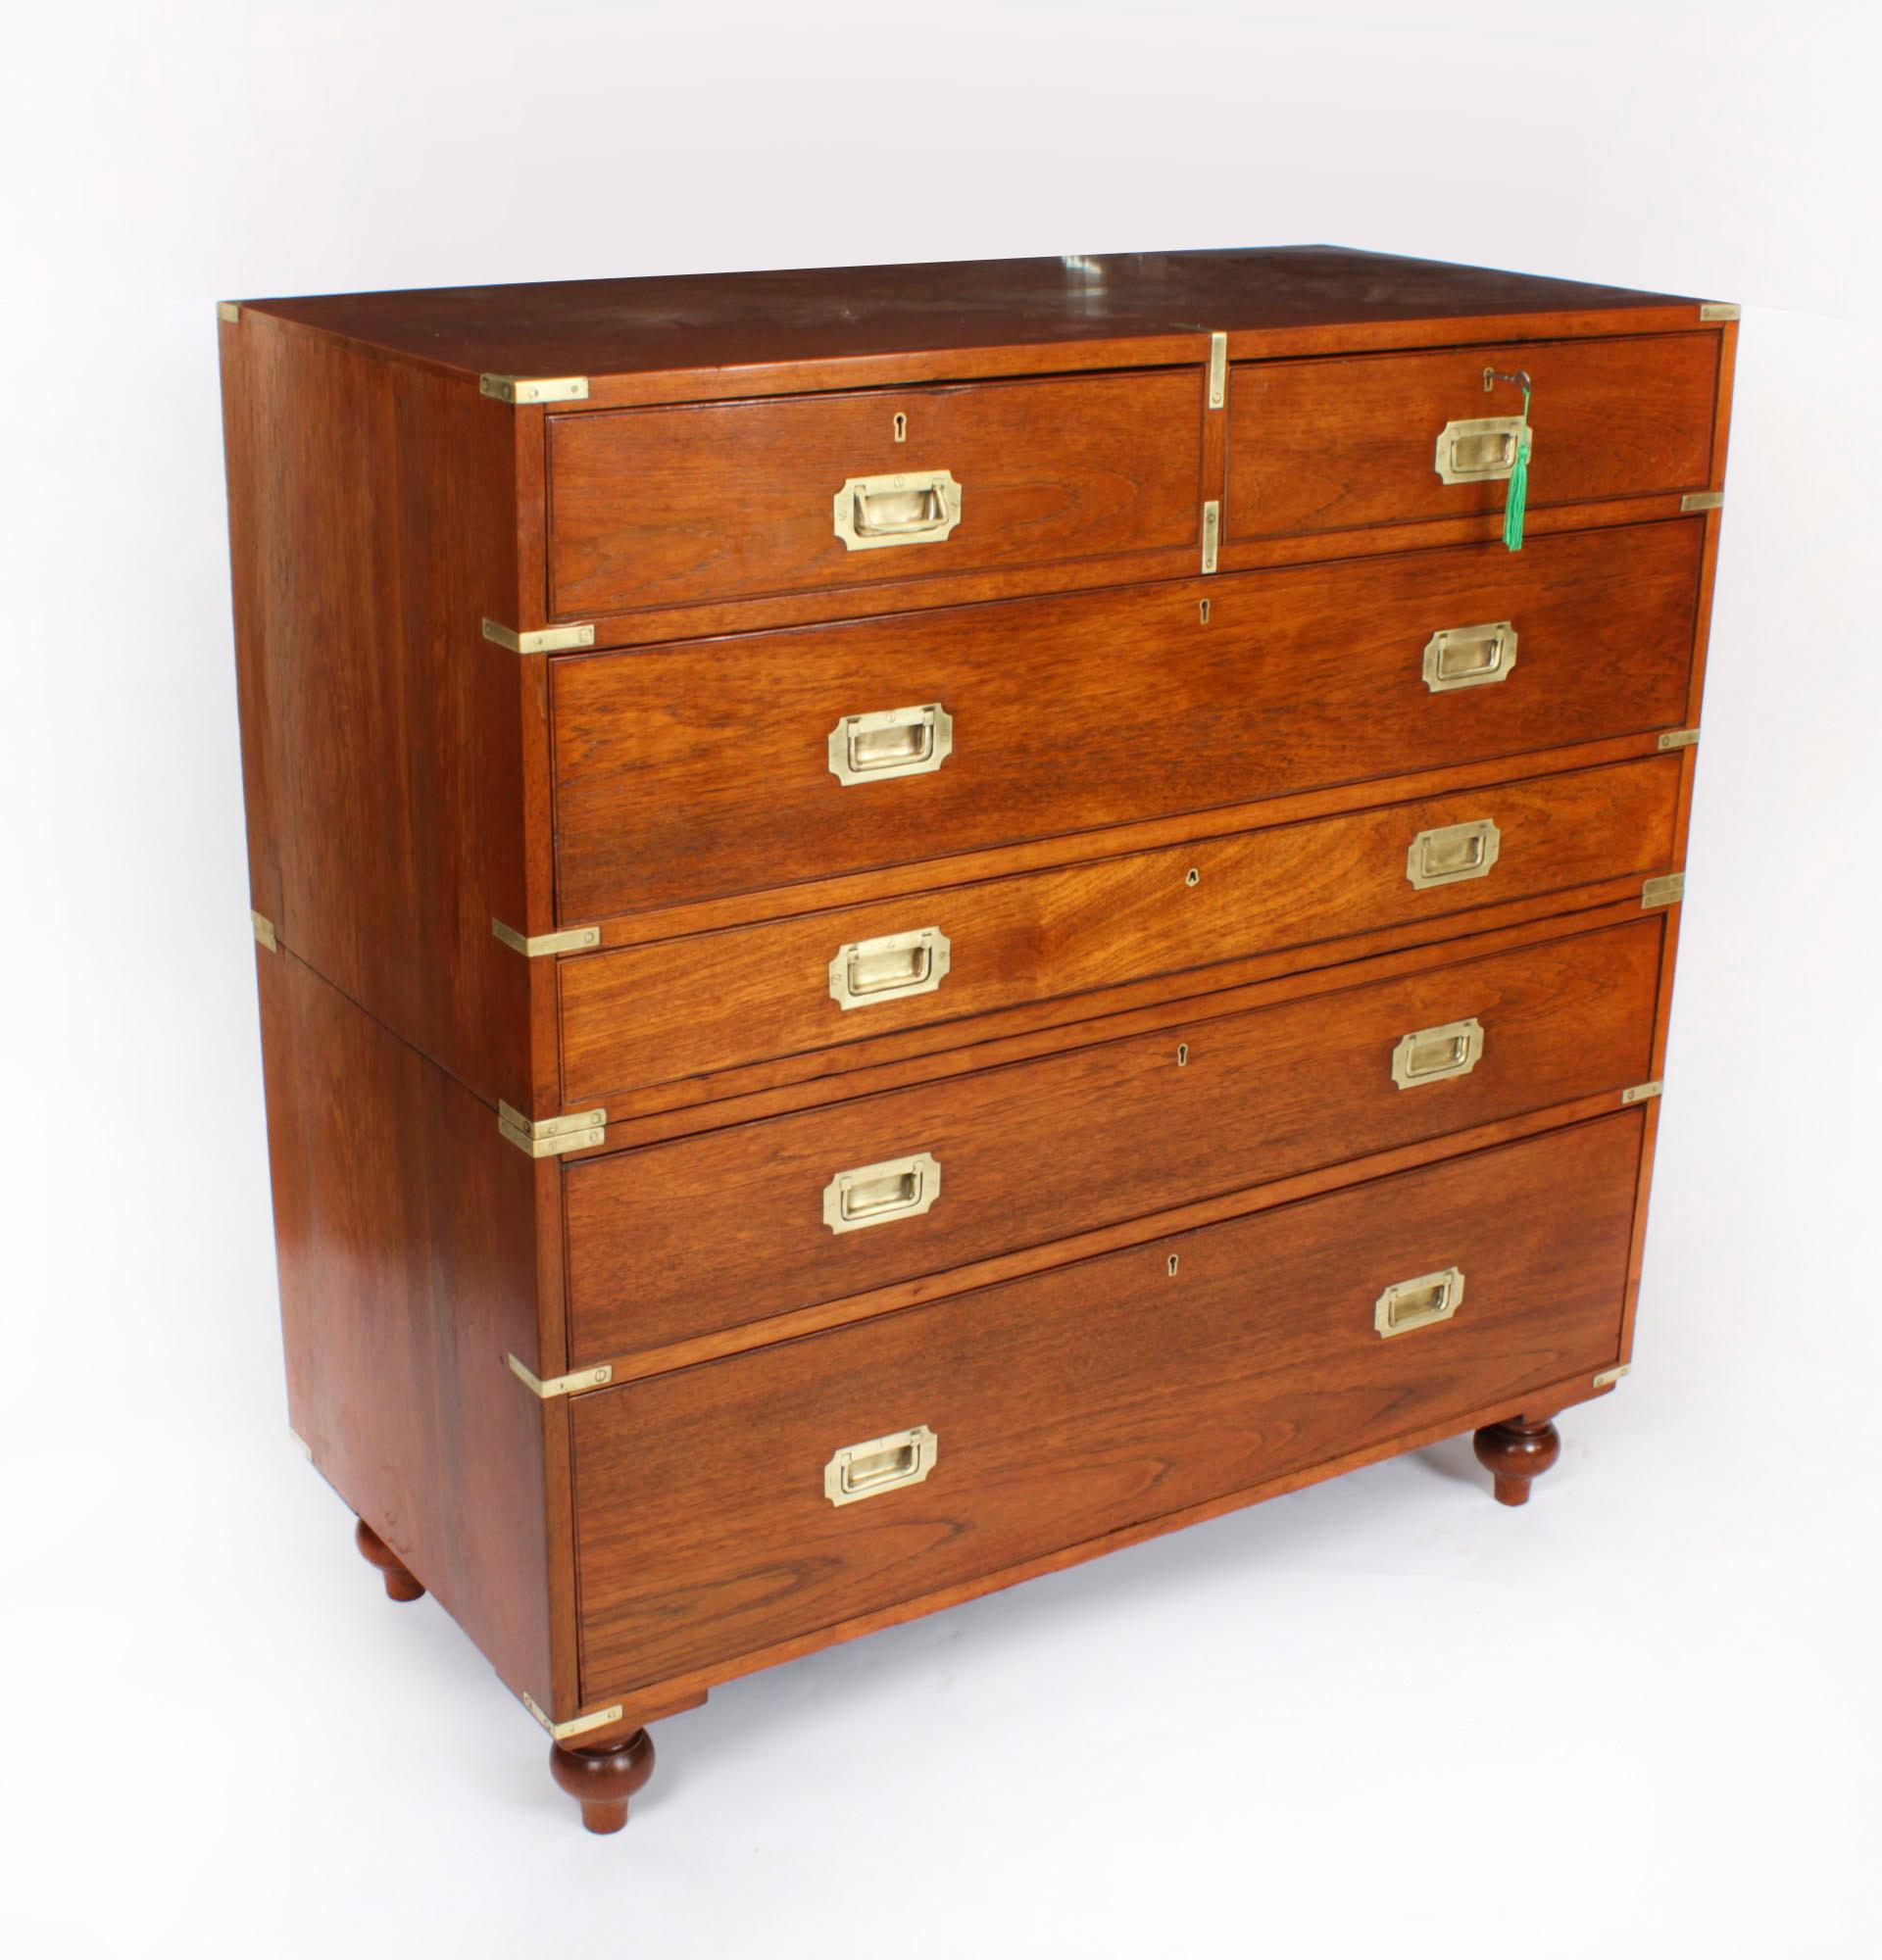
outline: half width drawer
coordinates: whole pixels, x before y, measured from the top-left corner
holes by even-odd
[[[1201,368],[791,397],[553,416],[548,419],[550,609],[567,617],[676,605],[831,590],[1162,549],[1199,551],[1204,373]]]
[[[1479,906],[1668,868],[1673,849],[1680,759],[1670,756],[1486,788],[837,910],[580,956],[558,962],[564,1093],[568,1107],[604,1106],[611,1095],[832,1046],[1414,921],[1456,919]],[[1453,881],[1413,884],[1410,859],[1417,850],[1422,865]]]
[[[1076,598],[1019,601],[558,661],[552,664],[558,906],[566,924],[1103,827],[1677,725],[1687,711],[1704,528],[1692,519],[1535,537],[1520,555],[1495,544],[1224,576]]]
[[[1509,467],[1494,433],[1462,439],[1495,473],[1447,483],[1437,468],[1439,443],[1449,425],[1520,416],[1523,396],[1508,382],[1484,389],[1485,370],[1529,372],[1532,382],[1529,503],[1538,507],[1701,489],[1710,484],[1719,335],[1698,333],[1460,347],[1432,352],[1238,365],[1231,369],[1228,478],[1223,536],[1237,540],[1497,513],[1503,509]]]
[[[1649,1073],[1664,914],[1451,963],[1393,981],[1326,993],[647,1149],[569,1163],[565,1184],[572,1366],[577,1367],[951,1268],[1348,1159],[1631,1085]],[[866,1226],[832,1230],[826,1196],[846,1171],[920,1162]]]
[[[1631,1112],[824,1334],[578,1397],[570,1408],[584,1700],[670,1680],[1140,1524],[1473,1412],[1612,1364],[1618,1350],[1643,1118]],[[1377,1331],[1378,1301],[1388,1288],[1456,1270],[1463,1279],[1454,1313],[1386,1338]],[[933,1442],[876,1450],[874,1494],[836,1503],[825,1494],[844,1449],[920,1430]]]

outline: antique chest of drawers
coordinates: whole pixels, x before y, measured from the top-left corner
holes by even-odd
[[[1555,1414],[1610,1388],[1628,1364],[1669,1000],[1723,471],[1736,308],[1316,247],[228,303],[220,310],[243,753],[291,1423],[398,1599],[432,1592],[554,1738],[552,1763],[594,1830],[618,1829],[653,1763],[645,1728],[734,1676],[1466,1429],[1508,1504],[1556,1457]]]

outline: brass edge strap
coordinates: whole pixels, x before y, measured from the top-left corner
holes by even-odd
[[[1631,1363],[1623,1363],[1595,1375],[1592,1381],[1592,1386],[1598,1389],[1610,1387],[1631,1372]]]
[[[491,923],[493,936],[506,946],[530,957],[534,957],[595,948],[600,945],[602,936],[600,927],[581,927],[526,937],[506,923],[493,917]]]
[[[606,1141],[607,1111],[603,1108],[533,1121],[502,1100],[498,1101],[499,1132],[527,1155],[539,1158],[590,1148]]]
[[[613,1363],[601,1364],[569,1373],[546,1381],[538,1377],[512,1352],[505,1356],[509,1369],[540,1399],[548,1399],[606,1385],[613,1379]]]
[[[1697,746],[1700,739],[1700,730],[1696,727],[1662,732],[1658,739],[1658,749],[1662,752],[1672,751]]]
[[[1699,311],[1700,319],[1704,322],[1737,321],[1742,316],[1742,307],[1736,303],[1701,303]]]
[[[1721,509],[1724,501],[1722,490],[1682,493],[1680,509],[1682,514],[1702,513]]]
[[[529,377],[482,372],[479,377],[479,391],[483,396],[515,406],[532,405],[588,399],[590,394],[589,380],[586,376]]]
[[[1211,350],[1208,376],[1208,407],[1212,412],[1224,407],[1227,365],[1227,332],[1218,331],[1211,333]]]
[[[553,1739],[560,1741],[612,1725],[622,1718],[623,1704],[617,1704],[558,1723],[554,1722],[528,1692],[523,1692],[520,1697],[525,1708]]]
[[[593,647],[596,635],[595,624],[586,623],[520,632],[486,616],[481,619],[482,638],[515,654],[531,655]]]
[[[1629,1087],[1621,1093],[1622,1105],[1631,1105],[1658,1098],[1663,1093],[1663,1079],[1655,1079]]]
[[[1642,908],[1653,908],[1682,902],[1684,892],[1684,872],[1653,877],[1645,881],[1642,890]]]
[[[272,922],[260,912],[251,908],[251,919],[254,938],[258,945],[270,952],[279,952],[279,947],[276,929]]]

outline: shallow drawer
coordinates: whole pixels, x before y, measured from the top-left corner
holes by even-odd
[[[1299,1471],[1610,1365],[1617,1355],[1643,1119],[1629,1113],[829,1333],[583,1396],[571,1408],[584,1699],[665,1680]],[[838,1452],[921,1428],[933,1437],[860,1454],[845,1469]],[[1400,1332],[1380,1334],[1381,1311],[1398,1316]]]
[[[1685,715],[1704,532],[1698,519],[1537,537],[1518,555],[1496,544],[1173,583],[1127,592],[982,606],[558,662],[552,669],[559,905],[565,923],[1351,782],[1676,725]]]
[[[1423,920],[1457,918],[1470,908],[1668,867],[1680,763],[1671,756],[1487,788],[897,900],[587,956],[559,962],[565,1097],[570,1107],[603,1106],[614,1093],[1276,950]]]
[[[570,1165],[566,1181],[572,1367],[927,1274],[1321,1166],[1639,1082],[1649,1073],[1663,914],[1635,922],[1277,1005],[1176,1026],[1003,1068]]]
[[[1527,370],[1532,380],[1529,502],[1534,507],[1705,488],[1709,482],[1719,336],[1697,334],[1547,342],[1237,366],[1231,376],[1226,538],[1235,540],[1501,512],[1506,494],[1510,447],[1497,429],[1461,430],[1455,454],[1445,438],[1450,425],[1519,416],[1522,394],[1505,382],[1485,391],[1485,370]],[[1462,479],[1447,482],[1438,469],[1441,443],[1447,466],[1462,466]]]
[[[1166,548],[1200,551],[1202,369],[1185,369],[795,397],[550,417],[549,423],[551,608],[560,616],[858,586]]]

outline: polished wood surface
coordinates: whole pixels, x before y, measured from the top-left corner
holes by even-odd
[[[380,1572],[387,1596],[395,1602],[411,1603],[424,1596],[425,1589],[391,1549],[362,1518],[356,1522],[355,1543],[363,1557]]]
[[[1704,525],[1691,519],[1536,539],[1518,556],[1498,545],[1171,583],[1087,597],[1017,602],[555,662],[553,669],[557,890],[565,923],[923,859],[1029,840],[1050,826],[1069,834],[1680,724],[1686,709]],[[843,784],[828,766],[828,739],[845,716],[938,702],[952,717],[954,752],[931,773]],[[1424,646],[1437,631],[1506,619],[1519,634],[1515,663],[1503,682],[1434,692],[1423,681]],[[931,883],[955,881],[946,862],[932,864]]]
[[[815,1302],[850,1296],[1350,1158],[1645,1080],[1659,982],[1661,922],[1649,915],[1627,925],[1252,1012],[1193,1023],[671,1144],[570,1163],[567,1175],[572,1365],[585,1365]],[[822,1191],[837,1172],[918,1152],[939,1159],[941,1195],[926,1213],[834,1235],[821,1216]],[[1484,1027],[1483,1054],[1470,1074],[1402,1090],[1392,1078],[1392,1054],[1403,1035],[1469,1017]]]
[[[1474,1432],[1473,1450],[1482,1464],[1494,1473],[1494,1494],[1498,1502],[1514,1507],[1528,1502],[1532,1482],[1557,1462],[1560,1447],[1560,1434],[1552,1420],[1522,1414]]]
[[[1201,252],[1122,254],[577,281],[272,299],[245,303],[259,311],[472,376],[484,371],[528,375],[707,369],[888,355],[917,356],[948,348],[1192,336],[1212,328],[1242,333],[1395,322],[1429,332],[1431,321],[1523,314],[1618,314],[1694,306],[1671,296],[1319,245]]]
[[[532,1166],[498,1135],[492,1114],[461,1085],[374,1021],[292,955],[257,950],[269,1136],[288,1383],[288,1420],[322,1475],[371,1531],[470,1634],[507,1684],[546,1705],[552,1691],[541,1405],[520,1390],[502,1357],[537,1353]]]
[[[1462,915],[1494,902],[1662,869],[1669,860],[1679,769],[1676,756],[1225,838],[877,906],[570,959],[561,964],[564,1099],[571,1109],[605,1105],[617,1091],[730,1068],[741,1062],[943,1023],[1026,1001],[1066,1000],[1114,981],[1198,968],[1253,954],[1412,921],[1462,929]],[[830,997],[827,967],[842,946],[936,926],[953,941],[952,968],[934,992],[844,1009]],[[1421,831],[1489,818],[1502,829],[1501,857],[1486,877],[1420,890],[1407,880],[1407,853]],[[1188,991],[1218,984],[1197,976]]]
[[[1507,1504],[1558,1454],[1554,1419],[1629,1354],[1659,1105],[1622,1093],[1663,1073],[1678,906],[1642,909],[1642,880],[1683,867],[1697,751],[1659,752],[1662,731],[1697,727],[1720,514],[1682,512],[1682,492],[1722,489],[1735,327],[1687,300],[1312,247],[367,295],[246,304],[221,325],[252,895],[281,950],[258,951],[291,1416],[394,1599],[433,1593],[550,1725],[585,1721],[552,1764],[592,1831],[617,1831],[653,1765],[644,1724],[699,1702],[717,1683],[1434,1440],[1469,1431]],[[1485,367],[1529,370],[1536,445],[1526,550],[1499,544],[1503,485],[1444,486],[1431,466],[1442,424],[1516,411]],[[945,468],[964,485],[963,519],[947,542],[846,552],[830,521],[843,480]],[[840,718],[936,701],[954,717],[954,751],[937,772],[844,785],[826,756]],[[939,991],[840,1011],[826,970],[841,945],[933,925],[954,941]],[[833,1175],[925,1150],[943,1168],[929,1212],[840,1235],[821,1216]],[[929,1480],[837,1508],[822,1494],[832,1450],[920,1421],[942,1437]],[[1521,642],[1507,681],[1434,694],[1421,673],[1431,634],[1509,618]],[[1491,875],[1417,891],[1404,861],[1417,831],[1489,817],[1503,833]],[[1472,1072],[1402,1091],[1390,1067],[1401,1035],[1470,1016],[1486,1033]],[[1372,1322],[1381,1288],[1456,1262],[1468,1276],[1458,1316],[1385,1341]],[[601,1147],[535,1161],[498,1132],[499,1097],[536,1118],[606,1105]],[[594,650],[518,656],[480,635],[483,616],[522,632],[586,619]],[[480,373],[584,377],[579,399],[517,408],[478,390]],[[600,946],[530,959],[491,934],[493,917],[528,935],[592,924]],[[1198,575],[1205,501],[1225,515],[1216,575]],[[1212,334],[1227,340],[1226,408],[1207,401]],[[552,1379],[605,1360],[607,1386]]]
[[[1432,1420],[1610,1363],[1618,1338],[1642,1123],[1632,1113],[832,1334],[580,1397],[573,1414],[578,1558],[583,1572],[583,1691],[591,1701],[881,1605],[905,1592],[966,1580]],[[920,1423],[939,1437],[939,1460],[926,1482],[837,1507],[823,1495],[823,1467],[837,1448]],[[1466,1273],[1465,1298],[1454,1319],[1385,1340],[1374,1331],[1374,1300],[1385,1286],[1455,1264]]]
[[[292,951],[392,1030],[487,1097],[527,1101],[528,1065],[525,966],[491,937],[492,915],[523,924],[524,891],[519,661],[480,638],[479,618],[517,616],[513,432],[489,408],[442,379],[326,340],[222,327],[233,588],[252,902]]]
[[[1711,407],[1719,375],[1716,336],[1683,335],[1451,348],[1436,352],[1237,367],[1231,372],[1228,486],[1222,525],[1230,540],[1502,512],[1508,487],[1501,481],[1446,484],[1433,466],[1437,440],[1449,422],[1521,414],[1521,391],[1504,383],[1485,393],[1484,369],[1528,371],[1533,383],[1529,502],[1534,507],[1704,488],[1711,479]]]
[[[1161,550],[1172,554],[1171,571],[1195,569],[1201,537],[1203,372],[1197,368],[899,391],[874,391],[609,414],[557,415],[549,418],[550,611],[558,616],[843,587]],[[850,479],[947,469],[962,487],[961,521],[945,539],[850,551],[833,532],[833,495]]]
[[[550,1756],[551,1773],[558,1787],[579,1801],[584,1828],[597,1835],[610,1835],[623,1829],[628,1821],[629,1799],[650,1781],[655,1765],[655,1745],[643,1727],[622,1739],[591,1747],[553,1743]]]

